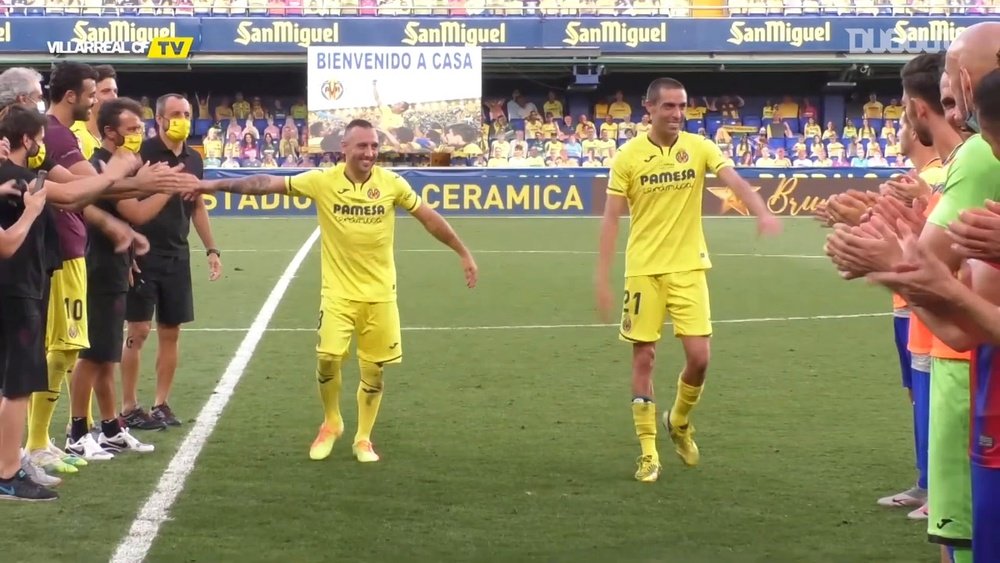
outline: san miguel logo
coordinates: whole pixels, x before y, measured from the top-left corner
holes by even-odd
[[[403,31],[404,36],[400,43],[411,46],[424,45],[461,45],[473,47],[481,45],[503,45],[507,43],[507,23],[501,23],[496,26],[469,25],[461,22],[445,21],[433,26],[424,27],[419,21],[409,21]]]
[[[300,47],[307,48],[311,45],[325,45],[336,44],[340,42],[339,23],[335,22],[322,26],[313,26],[303,25],[294,21],[285,21],[279,20],[271,22],[266,26],[256,27],[253,21],[242,21],[237,25],[235,43],[246,46],[253,44],[294,44]]]
[[[572,47],[602,44],[616,44],[634,48],[644,45],[663,43],[667,42],[667,23],[662,23],[652,26],[636,26],[622,21],[603,21],[589,26],[580,21],[572,21],[566,24],[565,37],[561,42]]]

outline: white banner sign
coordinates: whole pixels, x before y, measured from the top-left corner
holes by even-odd
[[[482,49],[475,47],[332,47],[309,47],[308,52],[308,104],[311,111],[390,106],[401,103],[411,104],[476,99],[480,99],[482,92]]]

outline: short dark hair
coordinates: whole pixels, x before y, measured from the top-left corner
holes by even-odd
[[[661,89],[666,89],[670,90],[677,89],[686,89],[681,82],[672,78],[662,77],[654,80],[648,86],[645,98],[646,101],[651,101],[656,102],[659,98],[659,93]]]
[[[49,81],[49,101],[54,104],[61,102],[69,91],[82,94],[84,82],[89,79],[97,81],[98,73],[93,67],[87,64],[75,62],[64,62],[56,65],[51,74]]]
[[[345,135],[351,130],[355,128],[370,129],[374,128],[373,124],[369,121],[364,119],[354,119],[348,123],[344,130]]]
[[[108,127],[115,129],[121,124],[121,115],[125,112],[132,112],[141,118],[143,113],[142,106],[136,101],[130,98],[123,97],[108,101],[102,104],[98,112],[97,122],[98,128],[101,133],[102,139],[105,135],[105,129]]]
[[[917,56],[906,63],[900,73],[903,89],[910,97],[919,99],[927,103],[936,114],[944,116],[944,109],[941,103],[940,81],[944,71],[945,55],[941,53],[925,53]]]
[[[174,93],[170,93],[162,95],[158,98],[156,102],[155,113],[156,116],[164,116],[165,106],[168,101],[172,99],[181,99],[187,101],[186,97],[180,94]]]
[[[47,123],[47,117],[33,107],[27,107],[17,104],[13,104],[0,111],[0,137],[8,138],[12,151],[23,147],[22,137],[26,136],[34,138],[43,130]]]
[[[1000,123],[1000,67],[993,70],[984,77],[976,88],[974,94],[974,102],[977,108],[979,115],[979,119],[983,121],[988,121],[992,124]]]
[[[116,79],[117,75],[115,69],[110,65],[98,65],[94,67],[94,68],[98,75],[96,81],[99,82],[103,81],[107,79]]]

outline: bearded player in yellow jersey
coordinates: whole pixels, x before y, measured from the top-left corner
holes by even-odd
[[[342,361],[346,358],[353,333],[358,335],[357,350],[361,376],[357,393],[358,425],[353,444],[353,454],[360,462],[375,462],[380,460],[371,443],[371,433],[379,408],[383,390],[383,365],[402,361],[401,329],[396,299],[396,275],[393,253],[395,207],[399,206],[411,214],[437,239],[451,248],[459,255],[468,288],[475,287],[479,270],[471,254],[445,219],[424,203],[407,181],[394,172],[375,165],[379,150],[377,133],[371,122],[355,119],[344,129],[342,147],[346,162],[332,168],[313,170],[290,177],[258,175],[232,180],[204,181],[201,191],[207,194],[218,190],[244,194],[285,194],[313,199],[316,203],[322,248],[322,289],[317,351],[317,378],[325,415],[309,455],[315,461],[327,458],[344,429],[339,406]]]
[[[676,80],[661,77],[650,84],[643,104],[651,118],[651,129],[621,146],[611,165],[607,202],[601,228],[596,288],[598,310],[605,322],[610,320],[615,301],[608,279],[613,260],[620,216],[627,210],[632,217],[626,252],[625,291],[619,338],[633,344],[632,379],[632,412],[641,451],[635,478],[643,482],[656,482],[661,470],[656,443],[656,414],[652,377],[656,344],[668,313],[673,322],[675,335],[681,340],[687,361],[680,375],[674,406],[663,414],[663,422],[675,446],[675,450],[686,465],[693,466],[699,462],[699,450],[692,437],[695,430],[688,417],[701,396],[709,359],[709,340],[712,333],[706,272],[711,266],[702,229],[702,195],[706,173],[713,173],[741,199],[756,217],[759,234],[775,234],[781,231],[779,221],[770,213],[762,198],[737,174],[730,159],[709,139],[682,131],[688,98],[684,86]]]

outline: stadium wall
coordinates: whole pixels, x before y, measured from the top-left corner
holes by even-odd
[[[600,216],[603,212],[608,178],[607,169],[555,168],[532,169],[426,168],[396,168],[397,172],[404,177],[430,206],[447,216]],[[799,169],[739,169],[741,173],[767,202],[773,213],[786,216],[803,216],[811,214],[818,204],[830,195],[851,189],[876,190],[886,178],[906,171],[899,169],[803,168]],[[277,195],[260,197],[219,193],[205,197],[210,214],[222,216],[276,216],[315,215],[312,200]],[[739,216],[748,214],[744,205],[714,175],[707,178],[703,200],[703,213],[707,216]],[[205,174],[206,179],[233,178],[254,174],[295,175],[304,170],[289,168],[273,169],[208,169]]]

